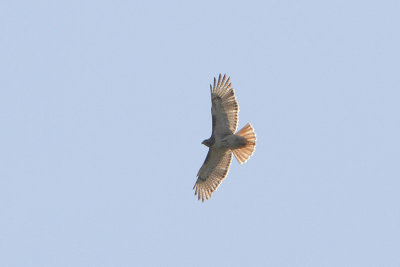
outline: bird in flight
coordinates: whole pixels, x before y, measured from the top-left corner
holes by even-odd
[[[211,110],[212,118],[212,136],[201,143],[210,148],[205,160],[197,175],[198,178],[194,186],[195,194],[203,202],[210,197],[227,175],[231,162],[233,153],[239,164],[246,162],[254,152],[256,144],[256,135],[250,123],[246,124],[242,129],[235,133],[238,125],[238,116],[239,108],[230,80],[230,76],[226,81],[226,73],[222,79],[220,74],[217,82],[214,77],[213,87],[210,83],[211,98],[212,104]]]

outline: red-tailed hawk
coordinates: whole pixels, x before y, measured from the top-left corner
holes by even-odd
[[[240,164],[246,162],[254,152],[256,144],[256,137],[253,127],[248,123],[235,134],[237,128],[239,107],[235,97],[233,89],[230,82],[230,76],[226,81],[226,74],[222,79],[220,74],[217,83],[214,77],[214,85],[210,86],[212,105],[211,111],[212,115],[212,136],[201,143],[210,148],[204,162],[197,175],[198,178],[194,186],[195,191],[195,195],[198,195],[198,199],[203,201],[210,198],[212,194],[218,187],[227,174],[229,169],[232,158],[232,152]]]

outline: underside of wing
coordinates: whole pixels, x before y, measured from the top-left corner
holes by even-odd
[[[218,187],[222,181],[228,173],[230,165],[232,158],[232,152],[226,149],[222,149],[210,148],[206,158],[203,164],[198,173],[198,178],[194,186],[195,191],[195,195],[198,195],[198,199],[203,201],[210,198],[213,193]]]
[[[230,77],[226,80],[226,73],[221,80],[221,74],[219,74],[218,83],[214,77],[214,85],[212,86],[210,85],[212,104],[212,112],[213,134],[219,135],[220,134],[232,134],[236,131],[238,123],[238,116],[239,108],[232,86],[231,88]]]

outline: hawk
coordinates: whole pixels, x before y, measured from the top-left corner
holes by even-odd
[[[205,199],[209,199],[213,193],[218,187],[227,175],[231,162],[233,153],[239,164],[246,162],[254,152],[256,144],[256,135],[250,123],[246,124],[242,129],[235,133],[238,125],[238,116],[239,108],[230,80],[230,76],[226,81],[226,73],[222,79],[220,74],[217,82],[215,77],[213,87],[210,83],[210,88],[212,105],[211,109],[212,117],[212,136],[201,143],[210,148],[205,160],[197,175],[198,178],[194,186],[195,194],[203,203]]]

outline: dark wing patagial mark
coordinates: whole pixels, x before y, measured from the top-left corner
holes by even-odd
[[[206,158],[203,164],[203,165],[207,164],[210,158],[210,150],[207,154]]]
[[[214,133],[214,130],[216,126],[217,120],[216,115],[213,115],[212,113],[212,133]]]

